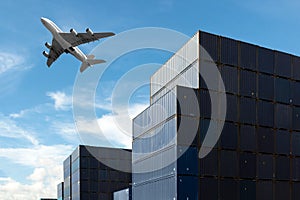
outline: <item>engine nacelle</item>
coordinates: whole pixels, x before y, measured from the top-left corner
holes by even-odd
[[[77,31],[76,33],[75,29],[71,28],[73,29],[70,29],[70,33],[71,33],[75,36],[77,36]]]
[[[51,49],[52,46],[47,42],[46,41],[45,46],[49,49]]]
[[[43,55],[47,58],[49,57],[49,54],[47,52],[43,51]]]
[[[93,35],[95,34],[90,30],[92,29],[87,28],[86,31],[88,34]]]

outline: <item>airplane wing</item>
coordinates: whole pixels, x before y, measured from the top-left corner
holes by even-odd
[[[94,34],[86,33],[77,33],[77,35],[76,35],[72,33],[59,33],[62,37],[74,47],[79,45],[82,44],[94,41],[103,38],[115,35],[114,33],[110,32],[104,32],[100,33],[92,33]]]
[[[50,67],[53,62],[63,53],[64,53],[64,50],[58,42],[53,38],[49,54],[47,62],[47,66]]]

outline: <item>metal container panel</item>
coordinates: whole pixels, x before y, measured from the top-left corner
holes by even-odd
[[[274,141],[275,143],[274,137],[274,133],[273,129],[269,128],[259,127],[257,129],[257,144],[258,152],[265,153],[273,153],[274,151]]]
[[[199,132],[199,126],[201,122],[200,123],[199,118],[190,117],[184,116],[177,118],[177,139],[176,144],[178,145],[182,145],[187,146],[191,145],[193,146],[198,145],[198,138],[197,136]]]
[[[272,180],[274,176],[274,165],[273,160],[274,160],[272,155],[261,154],[257,156],[257,177],[260,179],[270,179]]]
[[[238,71],[236,67],[233,67],[225,65],[220,67],[220,71],[222,78],[223,81],[225,86],[225,91],[229,93],[236,94],[238,94]]]
[[[186,151],[178,158],[177,163],[177,174],[180,175],[193,175],[197,176],[199,172],[198,169],[199,169],[198,162],[199,158],[198,157],[198,152],[196,147],[185,147],[179,146],[178,149],[179,153],[181,149],[184,149]]]
[[[218,200],[218,179],[212,178],[200,178],[200,195],[200,199],[207,200]]]
[[[291,127],[292,123],[292,107],[288,105],[282,104],[276,104],[275,107],[276,108],[275,113],[275,127],[280,128],[287,129],[288,131]]]
[[[218,176],[218,165],[219,161],[218,156],[218,150],[214,149],[207,155],[207,156],[201,159],[200,160],[200,176]]]
[[[285,76],[283,77],[291,78],[292,63],[292,59],[291,55],[287,54],[288,53],[278,52],[276,50],[275,57],[275,73],[280,76]]]
[[[220,147],[223,149],[230,149],[234,150],[237,149],[238,143],[238,127],[236,124],[228,122],[225,122],[221,135],[220,142]]]
[[[295,200],[299,200],[300,198],[300,191],[299,193],[300,189],[300,182],[293,182],[293,184],[292,188],[293,186],[292,191],[292,198],[290,199]]]
[[[300,133],[298,132],[293,132],[292,135],[292,154],[296,156],[300,156]]]
[[[177,179],[177,199],[198,199],[199,193],[199,188],[198,177],[196,176],[178,176]]]
[[[221,53],[220,57],[221,63],[236,66],[238,66],[238,41],[231,39],[223,37],[221,37]]]
[[[290,180],[291,175],[290,172],[290,158],[286,156],[277,156],[276,159],[276,165],[275,170],[276,168],[276,175],[275,173],[276,180]]]
[[[273,200],[273,188],[272,181],[257,181],[256,185],[257,191],[257,196],[256,200]]]
[[[291,82],[289,80],[282,78],[277,78],[279,77],[275,78],[275,88],[274,92],[275,96],[275,101],[282,103],[287,103],[287,104],[291,103],[291,85],[290,87]]]
[[[200,112],[200,116],[206,118],[210,118],[211,116],[211,101],[209,93],[209,91],[207,90],[200,89],[199,92],[199,98]]]
[[[256,199],[256,185],[255,181],[249,180],[241,180],[240,183],[240,200],[252,200]]]
[[[249,98],[245,98],[241,97],[240,100],[240,118],[240,122],[244,123],[251,124],[255,125],[256,123],[256,100],[254,99]]]
[[[220,180],[220,199],[233,200],[238,200],[238,182],[236,180],[230,179],[222,179],[224,180]]]
[[[272,127],[274,127],[274,104],[272,102],[262,101],[257,101],[257,121],[258,125]]]
[[[235,151],[230,151],[222,150],[220,154],[220,176],[223,177],[236,177],[238,176],[237,163],[238,165],[237,152]]]
[[[274,99],[274,77],[270,75],[260,74],[258,76],[258,97],[259,99],[263,99],[273,101]]]
[[[210,56],[214,62],[216,62],[218,61],[219,43],[219,36],[204,32],[201,31],[200,34],[199,38],[200,40],[200,44],[207,52]]]
[[[293,67],[292,65],[293,79],[294,79],[298,81],[300,80],[300,57],[293,56]]]
[[[258,47],[258,71],[266,73],[272,74],[274,73],[275,59],[275,52],[272,50],[260,47],[259,49]]]
[[[245,125],[241,125],[240,128],[240,149],[243,151],[252,151],[252,152],[256,151],[256,131],[254,126]]]
[[[237,122],[238,120],[238,97],[236,95],[232,95],[228,94],[226,95],[227,101],[227,107],[226,116],[226,120],[229,121]]]
[[[300,158],[298,157],[294,158],[292,160],[292,179],[295,181],[300,181]]]
[[[177,114],[182,115],[194,117],[200,117],[199,101],[198,96],[198,91],[190,88],[182,87],[177,87],[176,95],[177,97]]]
[[[256,176],[256,155],[252,153],[240,153],[239,171],[240,175],[241,178],[254,179]]]
[[[293,119],[292,124],[292,128],[293,130],[297,130],[300,131],[300,107],[297,107],[293,106],[293,112],[292,121]]]
[[[240,70],[240,82],[239,86],[240,89],[239,94],[243,96],[247,96],[250,97],[255,98],[257,93],[256,84],[256,73],[254,72],[249,71],[245,70]]]
[[[171,81],[182,72],[189,66],[198,59],[199,53],[199,46],[198,48],[199,40],[199,33],[197,33],[177,52],[159,69],[152,75],[150,85],[150,96],[152,96],[156,93],[162,88],[167,85],[167,83]],[[188,86],[196,88],[198,88],[198,85],[185,85],[183,86]],[[197,77],[199,77],[198,73],[193,74],[197,80]]]
[[[299,106],[300,104],[300,93],[299,95],[300,87],[300,82],[294,82],[296,81],[292,82],[291,83],[291,89],[292,101],[293,105],[295,105]]]
[[[289,200],[291,195],[290,190],[290,184],[287,180],[286,182],[280,181],[276,181],[275,184],[275,200],[282,200],[284,199]]]
[[[256,52],[257,46],[250,44],[242,42],[240,42],[240,63],[241,67],[248,69],[255,70],[256,70]]]
[[[288,131],[284,130],[277,130],[276,133],[276,153],[278,154],[282,154],[289,155],[291,151],[290,138],[290,133]]]

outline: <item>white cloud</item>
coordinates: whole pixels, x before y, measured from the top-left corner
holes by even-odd
[[[73,148],[72,146],[60,145],[47,146],[43,145],[38,145],[33,148],[0,148],[0,156],[8,159],[13,162],[22,166],[29,166],[34,168],[33,172],[27,177],[27,183],[19,182],[10,177],[0,178],[0,196],[8,200],[12,200],[19,199],[26,200],[39,199],[42,197],[56,197],[56,187],[58,183],[62,181],[63,177],[63,169],[62,164],[64,159],[72,152]]]
[[[18,70],[20,69],[20,65],[24,63],[24,58],[18,55],[4,52],[0,52],[0,75],[8,71],[15,69],[15,70],[18,69]]]
[[[0,114],[0,137],[12,138],[19,139],[25,139],[34,145],[38,145],[39,143],[38,139],[36,138],[35,137],[33,133],[29,131],[22,128],[23,127],[18,126],[16,122]]]
[[[148,106],[147,104],[135,104],[127,109],[123,109],[119,108],[117,113],[112,113],[103,115],[99,118],[92,120],[88,120],[83,118],[81,119],[77,119],[76,123],[78,132],[81,137],[83,141],[90,141],[87,139],[92,136],[97,137],[103,140],[107,140],[108,143],[116,145],[120,147],[131,148],[132,142],[132,121],[133,117],[134,117]]]
[[[69,110],[71,108],[72,102],[72,97],[63,92],[59,91],[55,92],[47,92],[47,94],[46,95],[50,97],[50,98],[54,100],[54,106],[56,110]]]

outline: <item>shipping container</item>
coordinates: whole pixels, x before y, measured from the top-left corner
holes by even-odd
[[[239,112],[240,118],[240,122],[244,123],[251,124],[255,125],[256,123],[256,100],[251,98],[245,98],[241,97],[240,100],[240,107]]]
[[[221,53],[220,57],[221,63],[234,66],[238,66],[238,41],[231,39],[223,37],[221,37]]]
[[[207,156],[199,161],[200,163],[200,176],[212,176],[217,177],[218,175],[218,167],[219,161],[218,154],[218,150],[214,149],[207,155]]]
[[[240,200],[252,200],[256,199],[256,185],[255,181],[249,180],[241,180],[240,183]]]
[[[200,189],[199,193],[200,199],[207,200],[219,200],[218,195],[219,194],[218,189],[218,179],[212,178],[200,178]]]
[[[229,121],[237,122],[238,120],[238,97],[236,95],[232,95],[228,94],[226,96],[227,103],[226,120]]]
[[[290,158],[286,156],[277,156],[275,160],[276,160],[276,164],[275,167],[276,171],[275,176],[277,180],[290,180],[291,175],[290,172]]]
[[[256,133],[255,126],[245,125],[241,125],[240,128],[240,149],[243,151],[252,151],[252,152],[256,151],[257,148],[256,147],[257,142],[256,141]]]
[[[240,176],[238,177],[249,179],[255,179],[256,175],[256,155],[252,153],[240,153],[239,158],[239,170]]]
[[[291,55],[290,55],[286,53],[276,51],[275,56],[275,71],[276,75],[282,76],[287,78],[291,78],[292,62]]]
[[[257,124],[261,126],[275,127],[274,126],[274,104],[272,102],[262,101],[258,101],[257,104]]]
[[[274,65],[275,57],[275,52],[272,50],[260,47],[259,49],[258,47],[258,70],[265,73],[272,74],[274,73],[274,69],[275,63]]]
[[[258,152],[265,153],[273,153],[274,151],[274,133],[273,129],[269,128],[259,127],[257,129],[257,144]]]
[[[300,156],[300,132],[293,132],[292,135],[292,154],[296,156]]]
[[[272,75],[260,74],[258,76],[258,98],[261,99],[272,101],[274,100],[274,77]]]
[[[280,104],[276,104],[275,107],[276,108],[275,113],[275,127],[279,128],[283,128],[289,130],[291,128],[292,120],[292,109],[290,105]]]
[[[289,155],[291,152],[290,138],[290,133],[286,130],[277,130],[276,133],[276,153],[278,154],[282,154]]]
[[[240,70],[239,73],[240,76],[239,81],[240,82],[239,87],[239,93],[240,95],[250,97],[255,98],[257,93],[257,89],[256,82],[257,84],[256,77],[256,73],[251,71],[244,70]]]
[[[220,67],[220,71],[225,87],[227,93],[238,94],[238,69],[235,67],[230,66],[226,65]]]
[[[272,180],[275,175],[274,168],[274,160],[272,155],[260,154],[258,155],[257,156],[257,178],[260,179],[268,179]]]
[[[273,200],[273,188],[272,181],[257,181],[256,184],[257,191],[256,200]]]
[[[275,80],[275,87],[274,91],[275,97],[275,101],[280,103],[284,103],[288,104],[291,103],[291,81],[288,80],[288,79],[276,77],[274,80]]]
[[[294,80],[299,81],[300,79],[300,57],[293,56],[293,68],[292,66],[293,78]]]
[[[247,69],[256,70],[256,54],[257,46],[250,44],[242,42],[240,42],[240,66]]]
[[[221,135],[220,142],[220,147],[223,149],[233,149],[231,150],[237,149],[238,137],[238,128],[237,124],[232,123],[228,122],[225,122]]]
[[[237,180],[231,179],[221,179],[220,182],[220,199],[223,200],[237,200],[238,198],[238,184]]]
[[[235,151],[230,151],[222,150],[220,153],[220,176],[223,177],[237,177],[238,175],[237,164],[238,166],[237,160],[238,162],[237,156],[237,152]]]
[[[276,181],[275,186],[275,200],[282,200],[284,199],[289,200],[291,195],[290,194],[290,183],[287,181]]]

